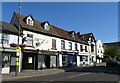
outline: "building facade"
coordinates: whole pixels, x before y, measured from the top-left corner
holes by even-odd
[[[96,50],[97,48],[96,53],[96,57],[97,63],[102,63],[102,61],[104,57],[104,49],[103,44],[100,40],[96,40]]]
[[[51,25],[48,21],[42,22],[35,20],[32,15],[23,16],[15,12],[14,12],[12,17],[11,20],[10,25],[14,26],[17,30],[20,29],[20,39],[21,51],[19,57],[19,72],[23,69],[34,69],[34,70],[46,68],[52,68],[65,67],[69,67],[85,65],[89,65],[96,61],[96,43],[94,35],[91,33],[84,34],[80,34],[80,32],[70,31],[64,30],[55,26]],[[14,38],[16,37],[15,41],[17,42],[18,38],[16,34]],[[15,43],[14,41],[13,43]]]
[[[16,48],[18,41],[17,43],[18,38],[17,34],[18,32],[17,28],[13,25],[6,22],[0,22],[0,30],[1,28],[0,32],[1,30],[0,35],[0,51],[2,54],[1,58],[2,60],[2,74],[8,73],[14,71],[15,71],[16,61],[16,55],[15,46]],[[21,42],[21,37],[20,40]]]

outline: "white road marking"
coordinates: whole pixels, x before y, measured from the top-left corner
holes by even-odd
[[[82,73],[84,74],[75,75],[67,77],[67,78],[71,78],[81,76],[86,75],[91,73]]]
[[[53,81],[55,80],[51,80],[49,81]]]

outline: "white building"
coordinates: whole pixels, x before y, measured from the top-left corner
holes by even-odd
[[[96,52],[97,57],[96,55],[97,59],[96,58],[97,62],[98,63],[102,63],[102,61],[104,53],[103,42],[102,44],[101,40],[96,40],[96,46],[97,52],[96,50],[97,54]]]
[[[16,47],[18,43],[17,39],[18,41],[18,38],[17,34],[18,32],[17,28],[13,25],[6,22],[0,22],[0,32],[1,30],[0,35],[0,51],[2,55],[1,54],[1,58],[2,62],[1,60],[2,64],[1,62],[2,66],[2,74],[5,74],[10,72],[15,71],[15,66],[16,64],[15,60],[16,62],[16,55],[15,48],[16,50],[15,46]],[[20,40],[21,42],[21,37]]]
[[[38,21],[33,18],[32,15],[24,16],[21,15],[15,12],[14,12],[13,16],[11,19],[10,25],[15,25],[17,30],[18,27],[23,35],[22,38],[20,38],[21,51],[19,61],[19,72],[23,69],[36,69],[34,70],[45,68],[64,67],[69,67],[76,66],[87,65],[92,64],[95,60],[96,62],[96,44],[94,36],[92,33],[84,34],[80,34],[80,32],[76,33],[74,31],[70,31],[64,30],[52,25],[47,21],[43,22]],[[15,36],[16,39],[13,40],[15,41],[10,40],[12,44],[14,42],[17,42],[17,36]],[[20,20],[19,18],[20,16]]]

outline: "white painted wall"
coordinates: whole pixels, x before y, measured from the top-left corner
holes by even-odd
[[[62,67],[62,56],[63,55],[59,54],[59,67]]]
[[[96,44],[97,50],[97,55],[102,58],[103,58],[104,51],[103,44],[101,40],[97,40]],[[103,61],[101,60],[97,60],[97,63],[101,63]],[[99,53],[98,51],[99,49]],[[102,50],[102,54],[101,52]]]

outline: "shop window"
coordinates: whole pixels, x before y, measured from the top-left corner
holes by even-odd
[[[28,63],[33,63],[32,60],[33,62],[32,58],[33,59],[32,57],[28,57]]]
[[[52,49],[55,50],[56,50],[56,40],[54,39],[52,39]]]
[[[3,54],[2,57],[2,68],[9,67],[10,67],[10,55],[8,54]]]
[[[63,40],[61,40],[61,49],[65,49],[65,41]]]
[[[27,45],[29,46],[33,46],[33,35],[31,34],[27,34]]]
[[[7,34],[2,34],[2,41],[1,39],[2,43],[3,44],[7,44],[8,46],[9,39],[9,35]]]

